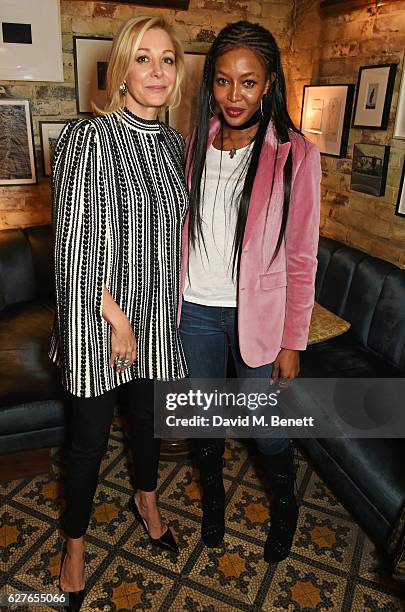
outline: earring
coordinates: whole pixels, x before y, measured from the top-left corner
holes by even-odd
[[[209,101],[209,108],[212,116],[214,116],[216,113],[213,111],[212,106],[212,94],[210,94]]]
[[[263,108],[263,100],[264,96],[263,96],[260,103],[260,109],[262,117],[264,117]]]
[[[124,96],[126,96],[128,89],[127,91],[127,86],[125,82],[123,82],[119,87],[120,94]]]

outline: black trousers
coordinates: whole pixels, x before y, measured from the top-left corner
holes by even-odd
[[[115,405],[118,398],[118,389],[114,389],[100,396],[92,398],[83,398],[72,396],[72,436],[68,459],[68,466],[65,487],[66,508],[62,520],[62,527],[67,536],[77,539],[85,534],[90,520],[93,500],[97,485],[101,461],[107,449],[110,428]],[[154,491],[157,486],[157,477],[160,449],[160,439],[154,439],[153,397],[153,380],[140,379],[131,381],[119,388],[127,394],[127,408],[126,415],[134,468],[134,482],[136,488],[145,491]]]

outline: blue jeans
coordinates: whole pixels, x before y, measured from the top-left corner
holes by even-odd
[[[189,302],[183,301],[180,328],[180,334],[189,372],[190,378],[225,378],[227,374],[228,353],[230,348],[233,357],[237,378],[271,378],[272,364],[268,364],[255,368],[249,367],[244,363],[240,354],[237,329],[237,309],[232,307],[218,307],[201,305]],[[285,450],[289,445],[289,440],[285,438],[257,438],[256,441],[259,451],[268,455],[277,454]]]

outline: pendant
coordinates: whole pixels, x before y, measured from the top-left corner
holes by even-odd
[[[232,160],[236,154],[236,150],[234,146],[229,152],[229,156]]]

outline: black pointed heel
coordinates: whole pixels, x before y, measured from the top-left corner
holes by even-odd
[[[68,596],[68,604],[62,607],[63,612],[79,612],[83,603],[85,595],[85,588],[79,591],[70,592],[64,591],[60,588],[60,578],[67,553],[65,550],[62,561],[59,579],[59,587],[62,593]]]
[[[177,544],[171,531],[169,527],[160,538],[155,539],[150,536],[145,519],[141,515],[135,501],[133,497],[129,501],[128,506],[130,510],[138,521],[144,528],[146,533],[148,536],[151,543],[163,550],[169,551],[174,553],[179,554],[179,550]]]

